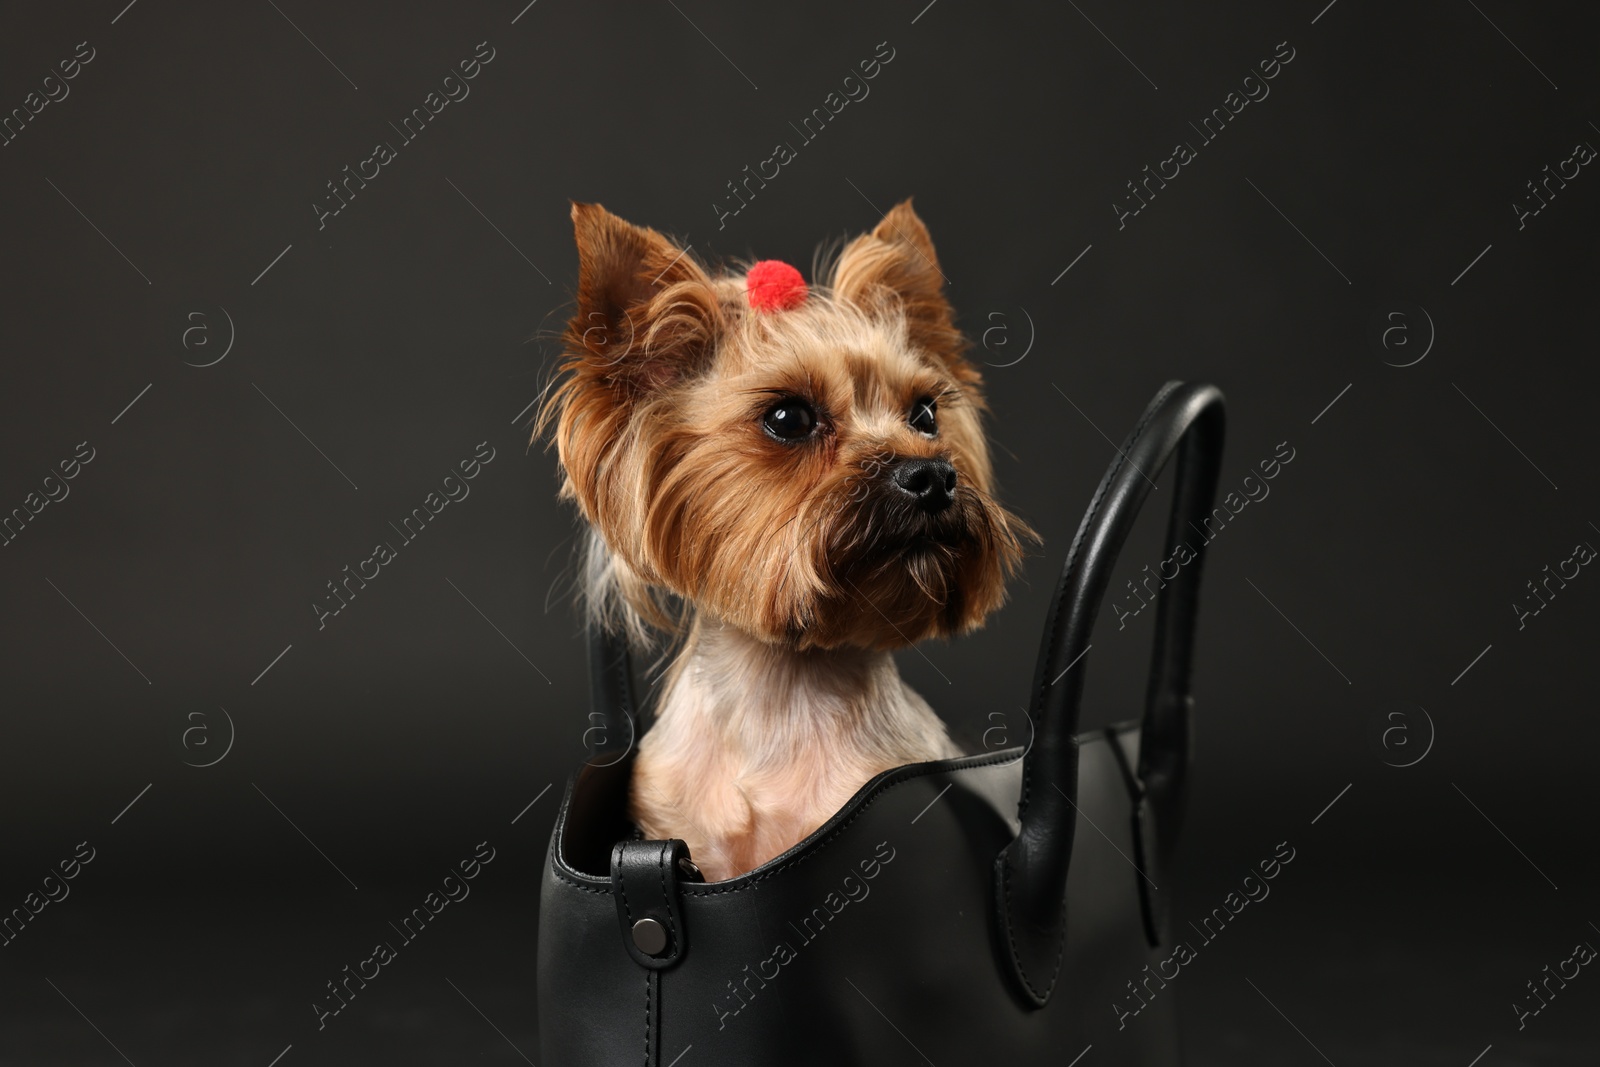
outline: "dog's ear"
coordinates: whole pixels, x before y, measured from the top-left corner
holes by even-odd
[[[938,359],[960,379],[976,382],[979,374],[964,357],[969,342],[954,325],[952,308],[943,294],[944,280],[928,230],[907,199],[893,207],[870,233],[855,238],[842,251],[833,271],[831,286],[836,296],[869,310],[904,313],[911,342]]]
[[[572,214],[580,267],[575,310],[563,336],[565,350],[558,377],[547,392],[532,432],[535,440],[550,431],[564,471],[563,495],[576,499],[582,512],[614,549],[636,536],[644,465],[651,457],[648,449],[639,449],[633,422],[643,406],[664,401],[668,388],[698,372],[709,359],[723,324],[713,282],[689,252],[654,230],[633,226],[596,204],[573,203]]]
[[[580,263],[576,311],[568,326],[569,352],[582,355],[586,368],[616,385],[658,387],[683,378],[706,359],[720,325],[720,309],[709,277],[686,249],[654,230],[633,225],[612,214],[599,204],[573,203],[572,215]]]

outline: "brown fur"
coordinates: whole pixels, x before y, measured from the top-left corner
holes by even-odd
[[[770,314],[749,309],[742,273],[711,273],[664,235],[625,222],[593,204],[572,207],[580,264],[575,314],[567,326],[561,376],[541,413],[535,436],[551,429],[565,477],[563,487],[598,537],[588,593],[592,610],[604,624],[687,633],[636,762],[632,813],[648,835],[684,837],[709,877],[727,877],[758,865],[802,839],[878,770],[956,752],[927,704],[900,681],[887,652],[919,640],[968,632],[999,606],[1028,529],[994,502],[978,372],[965,355],[928,231],[907,200],[847,246],[801,307]],[[958,471],[953,505],[933,516],[914,507],[887,482],[894,463],[916,458],[944,459]],[[777,399],[791,396],[808,400],[820,419],[815,437],[799,444],[775,441],[760,424]],[[908,412],[919,397],[936,397],[938,430],[931,438],[910,426]],[[681,598],[686,614],[674,618],[663,594]]]

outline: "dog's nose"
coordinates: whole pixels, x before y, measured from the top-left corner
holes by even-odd
[[[912,498],[920,508],[930,513],[938,513],[952,505],[957,479],[957,472],[949,462],[941,459],[908,459],[897,464],[890,478],[895,487]]]

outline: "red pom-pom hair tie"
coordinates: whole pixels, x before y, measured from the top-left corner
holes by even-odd
[[[779,260],[765,260],[753,264],[747,275],[747,295],[751,307],[759,311],[778,311],[794,309],[804,302],[809,291],[801,273],[794,267]]]

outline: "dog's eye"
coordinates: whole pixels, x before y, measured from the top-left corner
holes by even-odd
[[[912,428],[931,437],[937,433],[936,408],[936,401],[929,397],[923,397],[914,402],[909,418],[909,423]]]
[[[791,397],[782,400],[767,411],[762,420],[762,425],[770,435],[781,441],[792,442],[802,440],[811,435],[816,428],[817,418],[815,411],[806,401]]]

